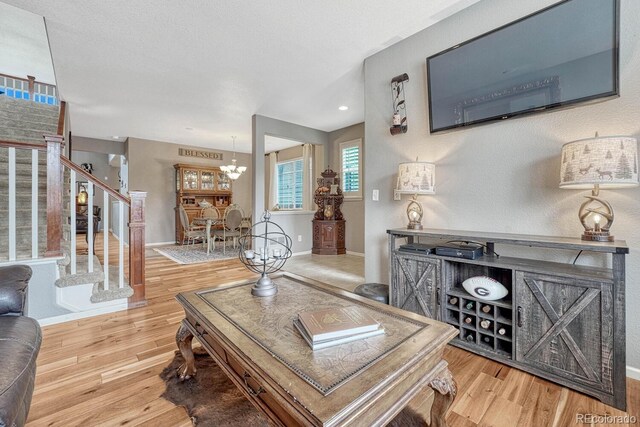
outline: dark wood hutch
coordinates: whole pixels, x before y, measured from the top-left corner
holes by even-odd
[[[340,188],[340,178],[337,177],[337,173],[328,168],[326,169],[317,180],[318,189],[315,191],[314,200],[318,207],[313,220],[313,240],[312,253],[322,255],[340,255],[346,253],[345,240],[346,227],[341,208],[343,201],[343,194]]]
[[[219,210],[221,217],[224,213],[224,209],[232,203],[232,193],[231,180],[221,171],[219,167],[213,167],[204,165],[174,164],[176,175],[176,193],[175,220],[176,242],[179,243],[183,241],[183,229],[180,221],[178,208],[181,204],[187,213],[190,223],[194,218],[199,217],[202,209],[199,203],[206,201]]]

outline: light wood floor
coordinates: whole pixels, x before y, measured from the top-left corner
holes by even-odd
[[[237,260],[193,265],[179,265],[153,252],[147,252],[146,285],[148,305],[137,309],[45,327],[43,331],[43,345],[39,356],[35,391],[27,426],[114,426],[118,425],[145,426],[191,426],[184,410],[161,398],[165,385],[158,375],[173,357],[175,348],[174,335],[184,314],[173,297],[179,292],[219,285],[227,281],[253,277]],[[527,374],[450,346],[445,356],[458,383],[459,392],[447,418],[451,426],[575,426],[576,414],[587,413],[623,415],[623,413],[585,396]],[[629,413],[640,416],[640,381],[628,381]],[[306,273],[322,281],[329,267],[325,265],[315,271],[309,265]]]

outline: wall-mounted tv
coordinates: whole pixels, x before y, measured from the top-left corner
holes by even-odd
[[[581,102],[617,96],[619,91],[618,74],[619,0],[566,0],[509,24],[427,58],[427,69],[430,129],[431,133],[493,121],[549,109],[568,106]]]

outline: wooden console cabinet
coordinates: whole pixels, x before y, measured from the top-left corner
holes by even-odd
[[[460,334],[451,344],[515,367],[597,398],[603,402],[623,410],[626,406],[625,257],[629,251],[625,241],[605,242],[587,242],[580,239],[495,233],[477,233],[465,231],[388,229],[390,261],[390,305],[443,321],[457,328]],[[402,248],[403,243],[412,243],[417,239],[429,246],[438,246],[450,241],[471,241],[485,244],[485,255],[475,260],[442,256],[421,252],[410,252]],[[462,281],[475,276],[487,276],[500,282],[509,292],[505,298],[495,301],[486,301],[475,297],[463,290]],[[535,247],[558,251],[558,258],[567,262],[552,262],[533,259],[498,256],[494,249],[496,244]],[[611,268],[600,268],[572,264],[578,251],[587,251],[611,258]]]
[[[346,253],[345,240],[345,220],[313,220],[313,242],[312,253],[322,255],[340,255]]]
[[[231,204],[232,196],[231,182],[221,170],[217,167],[212,167],[201,165],[175,164],[176,182],[175,229],[176,243],[181,243],[183,240],[183,229],[180,220],[178,208],[181,204],[185,209],[190,221],[199,216],[202,208],[198,203],[204,200],[219,209],[221,217],[224,213],[224,209]]]

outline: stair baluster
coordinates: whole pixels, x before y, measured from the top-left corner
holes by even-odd
[[[9,177],[8,188],[9,198],[8,205],[9,209],[8,214],[8,221],[9,261],[16,261],[16,156],[14,147],[8,147],[8,171]]]
[[[103,231],[103,260],[104,282],[104,291],[109,290],[109,214],[110,208],[109,194],[105,191],[103,191],[103,211],[102,215]]]

